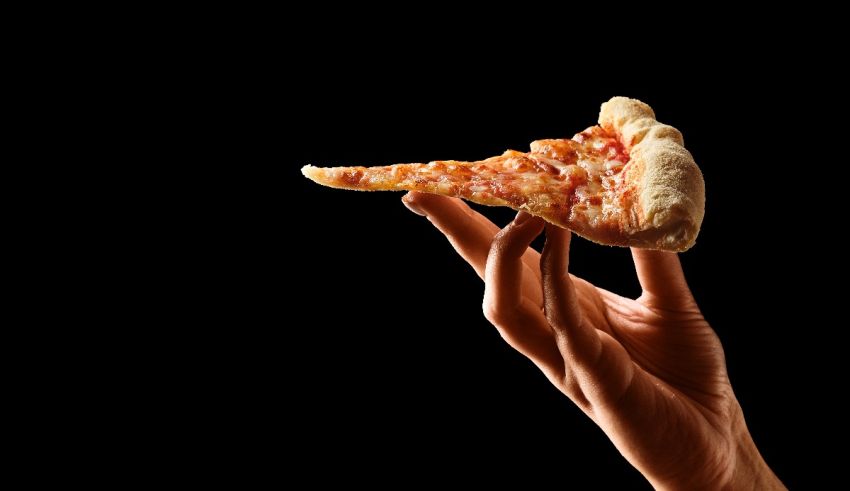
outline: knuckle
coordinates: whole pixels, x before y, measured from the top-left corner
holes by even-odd
[[[491,254],[496,254],[503,255],[512,248],[512,244],[514,243],[514,235],[510,226],[499,231],[492,240],[490,250]]]
[[[569,369],[565,371],[564,375],[561,380],[564,392],[571,397],[581,393],[581,388],[572,370]]]
[[[508,310],[485,298],[482,308],[485,318],[492,324],[497,327],[505,325],[511,322],[514,317],[515,313]]]
[[[518,349],[520,339],[515,334],[510,331],[506,329],[498,328],[497,326],[497,330],[504,342],[516,349]]]
[[[562,392],[570,398],[577,405],[583,409],[591,407],[576,375],[571,368],[567,368],[560,382]]]

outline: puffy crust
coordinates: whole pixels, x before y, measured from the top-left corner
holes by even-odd
[[[692,156],[684,147],[681,133],[671,126],[659,123],[650,107],[639,101],[623,97],[615,97],[602,105],[599,117],[599,124],[608,131],[617,134],[630,153],[630,161],[625,174],[626,184],[637,192],[624,206],[631,209],[627,223],[622,224],[625,233],[630,236],[630,244],[642,247],[678,251],[684,251],[693,246],[704,216],[705,194],[703,177]]]

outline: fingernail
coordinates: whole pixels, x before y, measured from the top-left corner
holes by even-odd
[[[416,214],[422,216],[427,216],[418,205],[412,202],[412,198],[408,197],[411,195],[407,194],[402,197],[402,201],[405,206],[411,211]]]
[[[523,211],[519,211],[514,221],[515,224],[519,225],[529,220],[532,216],[532,215],[528,213]]]

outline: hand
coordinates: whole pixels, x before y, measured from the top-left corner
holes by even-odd
[[[455,249],[485,282],[484,313],[508,344],[533,361],[550,380],[604,431],[624,457],[658,489],[785,489],[761,458],[746,428],[742,412],[728,380],[722,347],[717,337],[700,312],[688,288],[677,255],[667,252],[631,249],[643,294],[636,300],[626,299],[567,273],[571,232],[546,223],[546,242],[542,255],[528,246],[544,227],[544,221],[522,212],[503,231],[458,199],[412,192],[402,199],[411,210],[428,218],[448,239]]]

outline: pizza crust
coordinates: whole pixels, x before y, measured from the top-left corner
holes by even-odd
[[[623,97],[615,97],[602,105],[598,122],[604,129],[617,135],[621,142],[629,152],[630,160],[626,170],[625,185],[634,189],[634,194],[624,194],[624,208],[632,213],[625,213],[627,222],[621,225],[632,246],[666,250],[683,251],[693,246],[704,216],[705,194],[703,177],[692,156],[684,147],[681,133],[673,127],[656,121],[654,113],[649,106],[639,101]]]

